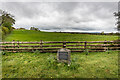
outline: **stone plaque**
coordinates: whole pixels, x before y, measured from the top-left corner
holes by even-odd
[[[61,48],[63,49],[58,50],[57,55],[57,60],[61,62],[66,62],[70,63],[70,50],[65,48]]]
[[[59,60],[68,60],[68,52],[59,52]]]

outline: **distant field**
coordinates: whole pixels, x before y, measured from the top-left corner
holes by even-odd
[[[79,53],[80,52],[75,53],[71,53],[71,66],[67,66],[67,64],[61,63],[57,63],[55,59],[53,58],[56,58],[56,54],[54,53],[42,53],[36,52],[32,53],[26,52],[28,53],[7,53],[2,55],[2,77],[5,78],[118,78],[118,52],[116,51],[109,51],[109,55],[107,51],[105,52],[90,52],[87,56],[85,52]],[[114,35],[98,35],[80,34],[61,33],[49,32],[42,32],[26,30],[14,30],[11,34],[7,35],[4,41],[13,41],[11,40],[20,41],[41,41],[39,40],[48,41],[101,41],[108,40],[106,41],[117,40],[118,38],[118,36]]]
[[[110,40],[108,41],[113,40],[117,40],[118,38],[118,36],[116,35],[97,35],[83,34],[77,34],[63,33],[49,32],[41,32],[37,31],[23,30],[15,30],[9,35],[8,35],[6,39],[4,40],[6,41],[10,41],[14,40],[18,41],[16,40],[23,41],[41,41],[39,40],[48,41],[99,41]]]

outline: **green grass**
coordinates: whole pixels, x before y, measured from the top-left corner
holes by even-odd
[[[56,54],[54,53],[37,53],[39,52],[33,53],[7,53],[4,55],[2,55],[2,77],[5,78],[76,78],[74,77],[79,78],[118,78],[118,52],[116,51],[109,51],[109,55],[108,52],[92,52],[87,55],[86,54],[85,52],[81,53],[71,53],[71,66],[67,66],[67,64],[61,63],[57,63],[54,57],[56,58]],[[23,41],[41,41],[39,40],[48,41],[102,41],[107,40],[109,41],[118,39],[118,36],[112,35],[98,35],[80,34],[61,33],[49,32],[42,32],[26,30],[14,30],[11,34],[7,35],[7,36],[4,41],[11,41],[13,40],[18,41],[16,40]]]
[[[63,33],[48,32],[43,32],[28,30],[14,30],[11,34],[6,37],[8,38],[5,38],[5,41],[10,41],[14,40],[18,41],[16,40],[23,41],[41,41],[39,40],[48,41],[99,41],[110,40],[108,41],[113,40],[117,40],[118,38],[118,36],[116,35],[97,35],[83,34],[77,34]]]
[[[3,78],[76,78],[74,77],[79,78],[118,78],[118,52],[112,51],[108,54],[107,52],[97,52],[99,53],[93,52],[95,53],[89,53],[89,55],[87,55],[84,53],[72,53],[71,56],[71,66],[67,66],[67,64],[63,63],[59,63],[55,62],[54,56],[55,58],[56,56],[56,54],[48,53],[6,53],[2,58],[2,64],[3,70],[2,68],[3,73],[2,74]]]

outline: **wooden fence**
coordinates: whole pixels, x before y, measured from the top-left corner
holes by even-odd
[[[107,51],[111,50],[120,51],[120,41],[42,41],[42,40],[38,42],[26,42],[14,41],[14,40],[11,42],[0,42],[0,48],[2,51],[11,52],[35,52],[36,50],[42,52],[57,52],[58,49],[62,48],[66,48],[71,50],[71,52],[82,52],[86,50],[88,50],[90,52],[96,52]]]

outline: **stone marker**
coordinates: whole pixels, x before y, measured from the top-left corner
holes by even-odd
[[[65,48],[60,48],[62,49],[58,50],[57,54],[57,58],[58,62],[64,62],[68,63],[69,66],[70,64],[70,55],[71,51],[70,50]]]

